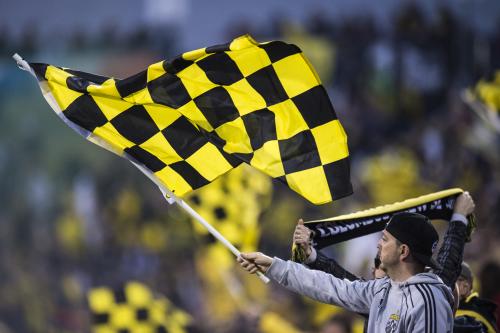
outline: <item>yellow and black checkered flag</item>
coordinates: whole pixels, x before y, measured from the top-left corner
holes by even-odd
[[[487,128],[492,128],[498,133],[500,133],[500,70],[497,70],[491,79],[492,80],[482,79],[473,87],[464,90],[461,95],[462,99],[484,122]]]
[[[158,333],[162,332],[179,333],[184,333],[192,318],[183,311],[175,307],[164,297],[155,297],[149,288],[144,284],[134,281],[130,281],[120,288],[114,289],[107,287],[99,287],[91,289],[88,293],[88,299],[92,317],[92,333],[114,333],[118,332],[139,333]]]
[[[496,71],[494,76],[492,80],[488,81],[484,79],[480,80],[476,85],[474,89],[474,92],[480,101],[496,112],[500,112],[500,71]]]
[[[204,185],[244,162],[285,183],[292,189],[315,204],[322,204],[351,194],[347,140],[344,130],[316,73],[297,46],[278,41],[259,44],[246,34],[229,43],[187,52],[176,58],[151,65],[144,71],[123,80],[104,77],[44,64],[30,64],[49,103],[68,124],[90,140],[145,166],[154,181],[158,181],[179,196]]]
[[[259,218],[263,211],[268,206],[272,196],[272,182],[270,178],[247,165],[241,165],[229,173],[220,177],[209,186],[200,189],[186,196],[185,200],[197,213],[210,222],[213,227],[223,234],[225,238],[243,252],[256,251],[260,237]],[[208,230],[192,219],[195,231],[202,235],[208,235]],[[226,251],[230,259],[231,266],[236,263],[230,253]]]

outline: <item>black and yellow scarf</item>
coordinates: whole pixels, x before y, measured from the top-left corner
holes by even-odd
[[[391,217],[395,214],[401,212],[412,212],[421,214],[426,216],[430,219],[450,220],[451,219],[456,198],[464,191],[459,188],[453,188],[394,203],[340,216],[305,222],[305,224],[313,233],[312,241],[313,245],[317,250],[328,246],[383,230]],[[297,246],[293,246],[292,253],[293,259],[302,262],[304,255]],[[473,228],[475,225],[473,215],[468,217],[469,223],[467,228]]]

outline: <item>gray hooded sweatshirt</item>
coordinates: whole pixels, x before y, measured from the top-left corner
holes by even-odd
[[[450,302],[454,301],[450,290],[437,275],[430,273],[421,273],[413,276],[403,283],[394,282],[389,277],[366,281],[360,280],[352,281],[336,278],[332,275],[319,271],[309,269],[300,264],[290,261],[284,261],[275,257],[272,264],[268,270],[266,275],[288,289],[309,297],[320,302],[337,305],[358,313],[369,314],[367,333],[393,333],[398,332],[447,333],[452,332],[453,324],[453,316]]]

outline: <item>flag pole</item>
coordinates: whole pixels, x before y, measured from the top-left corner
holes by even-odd
[[[199,223],[208,230],[208,231],[237,257],[242,253],[231,243],[217,230],[211,225],[200,215],[182,199],[178,197],[171,191],[162,184],[158,182],[154,176],[146,169],[142,165],[131,160],[132,163],[138,168],[156,184],[168,202],[171,204],[175,202],[178,205],[183,209],[192,217]],[[265,284],[269,283],[270,279],[264,275],[261,271],[257,271],[258,276]]]
[[[29,65],[19,54],[16,53],[12,55],[12,57],[16,62],[18,67],[23,70],[28,72],[34,76],[36,79],[36,76],[33,70]]]
[[[240,255],[240,251],[221,234],[200,215],[193,209],[183,200],[179,198],[167,189],[167,193],[169,197],[174,199],[175,203],[179,205],[183,209],[192,217],[203,226],[218,240],[227,248],[237,257],[241,256]],[[257,274],[262,281],[267,284],[270,280],[261,271],[257,271]]]

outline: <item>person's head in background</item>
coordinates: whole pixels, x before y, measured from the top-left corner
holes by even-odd
[[[352,327],[351,322],[347,317],[340,315],[336,315],[332,317],[322,326],[322,327],[319,333],[352,333]]]
[[[466,300],[468,296],[472,293],[473,281],[473,277],[472,272],[469,266],[466,262],[462,262],[462,266],[460,275],[457,280],[458,291],[460,302],[462,302]]]
[[[373,278],[377,279],[378,278],[382,278],[386,276],[386,274],[380,267],[381,262],[379,256],[377,255],[374,259],[374,265],[372,268],[372,274]]]
[[[479,278],[481,289],[481,297],[492,300],[496,300],[500,299],[500,267],[499,263],[494,260],[488,260],[482,267],[479,273]]]

